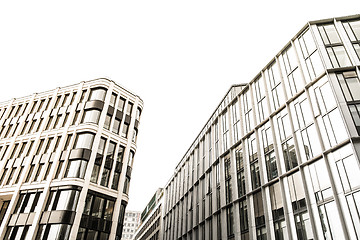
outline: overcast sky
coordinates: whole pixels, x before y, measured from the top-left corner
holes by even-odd
[[[138,145],[130,188],[130,198],[128,209],[142,211],[158,187],[163,187],[171,176],[176,166],[232,84],[246,83],[251,80],[308,21],[357,14],[360,4],[358,0],[327,1],[319,0],[287,1],[283,0],[233,1],[166,0],[120,1],[0,1],[0,101],[5,101],[15,97],[20,97],[97,78],[105,77],[113,80],[141,97],[145,103],[139,130]]]

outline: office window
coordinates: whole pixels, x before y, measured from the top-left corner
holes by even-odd
[[[35,110],[38,103],[38,101],[34,101],[31,108],[30,113],[29,111],[30,114],[35,113]],[[9,116],[11,116],[12,113],[15,107],[16,106],[13,106],[10,112]]]
[[[63,98],[62,105],[61,103],[61,107],[68,106],[70,102],[71,98],[70,100],[70,94],[68,93],[69,94],[65,94]]]
[[[233,135],[234,143],[238,142],[240,139],[241,132],[240,117],[240,113],[239,102],[237,101],[231,105],[231,113],[233,125]]]
[[[285,107],[280,113],[276,115],[274,120],[275,126],[275,131],[280,135],[281,147],[280,152],[282,152],[285,164],[285,170],[288,171],[293,168],[297,166],[298,166],[297,156],[296,156],[294,140],[292,136],[292,130],[291,128],[289,116]]]
[[[128,135],[129,125],[128,123],[124,122],[122,129],[122,131],[121,136],[125,138],[127,138]]]
[[[215,152],[215,161],[219,156],[219,124],[217,120],[214,124],[214,136]]]
[[[281,191],[280,183],[276,181],[276,183],[270,186],[269,188],[271,203],[271,209],[273,218],[274,226],[275,238],[278,239],[288,239],[287,228],[285,220],[285,215],[283,203],[283,199]]]
[[[239,209],[240,223],[241,239],[249,239],[249,223],[248,216],[247,203],[246,199],[244,200],[239,202]]]
[[[49,130],[52,129],[52,124],[54,117],[55,116],[49,116],[48,121],[46,125],[45,130]]]
[[[87,166],[87,161],[83,159],[76,159],[68,161],[68,165],[65,173],[65,177],[84,178]],[[86,132],[84,133],[77,133],[73,149],[85,148],[86,149],[91,149],[92,147],[93,142],[95,134]]]
[[[274,142],[272,132],[272,130],[269,122],[267,122],[261,129],[262,150],[265,158],[266,167],[267,171],[267,177],[269,181],[277,177],[278,175],[275,152],[274,147]]]
[[[308,160],[320,154],[322,150],[320,143],[318,134],[314,124],[313,117],[310,110],[310,105],[306,96],[303,94],[296,99],[290,103],[290,109],[292,114],[293,124],[296,137],[297,135],[297,140],[299,144],[300,155],[302,160]]]
[[[68,105],[72,105],[73,104],[76,97],[77,93],[78,92],[74,91],[71,96],[71,98]]]
[[[225,181],[225,187],[226,203],[230,203],[232,200],[232,193],[231,176],[231,164],[230,157],[228,156],[226,157],[225,158],[224,163]]]
[[[50,108],[50,104],[52,100],[52,97],[49,97],[46,102],[45,109],[44,108],[45,111],[49,109]],[[24,109],[21,115],[24,113],[25,109]]]
[[[350,40],[357,54],[358,58],[360,58],[360,20],[357,20],[353,21],[343,22],[343,25]]]
[[[360,86],[360,81],[355,71],[348,71],[346,72],[338,73],[337,76],[340,85],[345,98],[347,102],[356,101],[360,100],[360,90],[359,92]]]
[[[216,220],[217,234],[217,240],[221,240],[222,238],[222,233],[221,228],[222,230],[221,221],[221,217],[220,213],[219,213],[215,215]]]
[[[245,173],[244,168],[244,162],[243,153],[241,147],[238,147],[235,151],[236,164],[237,176],[238,195],[238,197],[241,197],[245,195],[246,193]]]
[[[90,95],[89,97],[89,101],[94,100],[96,100],[105,101],[106,91],[106,89],[104,88],[93,88],[95,89],[91,89]]]
[[[5,239],[25,239],[27,235],[28,230],[30,226],[15,226],[13,227],[8,227],[6,232],[4,240]]]
[[[123,193],[128,194],[129,191],[130,179],[127,175],[125,178],[124,184]]]
[[[128,162],[128,166],[131,167],[133,166],[133,162],[135,153],[132,151],[129,152]]]
[[[319,217],[322,223],[322,228],[325,239],[345,239],[344,235],[342,231],[341,224],[340,219],[337,208],[333,199],[332,200],[333,195],[331,187],[330,179],[326,170],[326,167],[324,159],[321,159],[316,162],[308,166],[309,170],[312,187],[314,192],[317,203],[318,203]]]
[[[316,162],[309,165],[308,168],[309,173],[313,192],[314,192],[317,203],[321,203],[332,198],[333,197],[333,193],[331,187],[330,179],[328,174],[326,170],[327,168],[325,162],[326,161],[322,158],[317,161]]]
[[[254,122],[252,108],[252,104],[251,100],[250,91],[248,90],[242,94],[242,100],[244,120],[245,129],[245,133],[247,133],[254,129]]]
[[[220,167],[219,163],[215,165],[215,173],[216,179],[215,177],[216,183],[216,205],[217,209],[220,209],[221,205],[220,184]]]
[[[360,101],[360,81],[355,71],[350,71],[346,72],[338,73],[337,76],[340,85],[343,93],[346,100],[355,125],[357,130],[358,134],[360,134],[360,104],[355,101]]]
[[[119,111],[124,112],[124,108],[126,100],[127,99],[125,99],[121,97],[120,98],[118,102],[118,107],[117,107]]]
[[[253,94],[256,99],[256,104],[257,112],[256,116],[259,124],[260,123],[263,121],[268,117],[269,113],[267,101],[265,93],[266,91],[263,77],[261,76],[260,76],[254,81],[253,86],[253,88],[254,94]]]
[[[63,115],[61,114],[57,114],[59,115],[55,115],[55,122],[53,128],[53,129],[57,129],[61,127],[61,121],[59,120],[61,120]]]
[[[285,49],[287,50],[284,50],[279,58],[281,70],[283,74],[286,90],[288,96],[287,97],[289,98],[294,95],[303,88],[304,84],[304,80],[302,78],[299,67],[298,66],[298,62],[295,51],[292,45],[290,45]]]
[[[58,107],[61,99],[61,95],[58,95],[56,98],[56,100],[53,109],[54,107],[54,109]]]
[[[95,109],[89,109],[84,111],[83,117],[81,122],[84,123],[93,123],[98,124],[100,118],[101,112],[99,110]]]
[[[257,145],[256,141],[255,134],[252,134],[247,140],[247,147],[249,160],[251,176],[252,189],[255,189],[261,186],[260,172],[259,163],[257,149]]]
[[[323,234],[325,239],[345,239],[345,237],[341,227],[340,217],[338,213],[338,209],[334,201],[331,201],[318,207],[319,211],[319,216],[322,224]]]
[[[112,119],[112,115],[107,114],[105,118],[104,127],[105,129],[110,130],[111,121]]]
[[[134,104],[132,102],[128,102],[126,113],[127,115],[131,116],[133,107]]]
[[[68,189],[70,190],[54,190],[50,191],[50,193],[47,199],[47,202],[45,206],[44,211],[66,210],[69,211],[76,211],[78,200],[80,195],[80,191],[78,190]]]
[[[305,63],[303,66],[304,75],[306,82],[309,82],[313,80],[318,76],[324,71],[324,67],[320,58],[320,56],[318,52],[313,38],[309,29],[306,29],[303,34],[301,34],[295,42],[296,46],[301,53],[298,57],[303,57],[302,58]]]
[[[13,212],[13,214],[22,213],[26,213],[35,212],[35,208],[37,207],[38,201],[42,192],[40,191],[36,192],[28,192],[20,193],[17,203]]]
[[[121,121],[120,119],[116,118],[116,117],[115,115],[114,124],[113,122],[112,132],[116,134],[119,134]]]
[[[87,166],[87,161],[83,160],[72,160],[68,162],[68,165],[65,173],[65,177],[70,178],[84,178]],[[59,166],[60,168],[60,165]]]
[[[234,237],[234,221],[233,210],[233,206],[230,206],[226,208],[227,225],[227,230],[228,238],[231,239]]]
[[[133,132],[132,142],[136,143],[137,137],[138,132],[136,128],[135,129],[134,127]]]
[[[327,76],[325,76],[321,79],[309,89],[311,94],[314,111],[320,130],[325,147],[327,149],[332,146],[334,146],[344,140],[348,137],[347,131],[345,128],[343,120],[339,110],[333,93],[330,84],[327,80]]]
[[[142,112],[140,108],[138,107],[136,111],[136,120],[138,120],[139,122],[140,118]]]
[[[208,147],[208,166],[210,167],[212,164],[212,148],[213,150],[212,143],[212,134],[211,129],[210,127],[208,133],[207,131]]]
[[[78,133],[76,136],[76,137],[73,149],[83,148],[87,149],[91,149],[92,147],[93,142],[95,134],[93,133],[86,132],[82,133]]]
[[[336,30],[334,24],[328,24],[324,25],[319,25],[318,28],[319,31],[327,52],[329,58],[331,63],[331,67],[336,68],[341,67],[350,66],[351,64],[350,60],[340,39]]]
[[[103,171],[100,183],[100,185],[107,187],[109,183],[109,181],[111,170],[113,165],[115,152],[116,144],[115,142],[110,141],[107,152],[104,165]]]
[[[117,94],[116,93],[112,93],[110,100],[110,106],[115,107],[116,100],[117,98]]]
[[[94,183],[97,183],[101,166],[103,157],[104,155],[106,140],[106,139],[102,137],[100,140],[100,141],[97,152],[94,165],[93,168],[91,176],[90,181]]]
[[[2,201],[0,204],[1,204],[0,213],[0,224],[1,224],[6,213],[9,205],[10,201]]]
[[[75,114],[73,119],[71,125],[78,125],[79,123],[79,121],[80,117],[79,119],[80,113],[82,111],[75,111]]]
[[[229,127],[228,120],[227,111],[225,111],[221,118],[222,122],[223,141],[223,150],[226,151],[229,147]]]
[[[296,228],[297,237],[300,239],[313,239],[313,234],[311,226],[310,218],[309,214],[307,210],[307,206],[305,198],[305,192],[302,181],[300,172],[298,171],[287,177],[292,205],[294,216]]]
[[[360,171],[359,164],[354,155],[350,145],[345,145],[345,146],[330,154],[330,158],[334,161],[336,165],[337,173],[340,179],[341,185],[339,189],[341,189],[346,193],[356,190],[360,185],[360,177],[359,179]]]
[[[266,240],[267,238],[267,234],[266,230],[265,219],[263,203],[262,193],[261,191],[256,193],[253,196],[254,212],[255,216],[256,236],[258,240]]]

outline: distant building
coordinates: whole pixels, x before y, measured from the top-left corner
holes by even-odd
[[[109,79],[98,79],[27,96],[0,103],[0,239],[75,239],[79,240],[120,239],[121,235],[125,210],[128,200],[128,192],[134,155],[136,150],[136,140],[139,122],[143,104],[140,98]]]
[[[284,47],[247,85],[234,85],[225,96],[180,161],[173,175],[164,188],[165,202],[163,224],[163,240],[186,239],[319,239],[360,239],[360,170],[359,166],[360,144],[360,15],[351,16],[310,22],[303,27]],[[264,36],[264,45],[267,38],[275,36]]]
[[[163,189],[159,188],[155,193],[143,211],[141,215],[141,224],[137,230],[135,234],[134,240],[160,240],[162,235],[162,231],[163,203]]]
[[[141,216],[141,212],[137,211],[128,211],[128,209],[125,213],[124,224],[121,240],[132,240],[134,236],[134,234],[136,230],[139,226],[141,222],[140,218]]]

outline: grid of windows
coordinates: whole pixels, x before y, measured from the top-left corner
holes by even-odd
[[[63,239],[76,238],[78,231],[81,237],[99,239],[107,238],[113,229],[115,236],[121,236],[123,216],[116,211],[114,222],[110,217],[104,230],[103,220],[108,218],[109,212],[121,205],[120,209],[125,210],[127,197],[119,197],[115,200],[117,193],[121,194],[124,187],[128,191],[136,146],[136,139],[142,108],[141,99],[120,87],[115,82],[105,79],[98,79],[70,86],[11,100],[0,104],[0,188],[4,189],[0,203],[0,221],[7,221],[0,230],[0,239],[23,239],[27,237],[39,239]],[[85,224],[77,215],[82,213],[86,195],[90,186],[94,193],[105,205],[100,204],[99,211],[104,211],[96,219],[88,224],[94,224],[84,231]],[[127,124],[126,131],[131,138],[123,138],[120,134]],[[81,187],[72,189],[74,183]],[[97,194],[97,190],[105,195]],[[111,229],[112,224],[118,225]],[[129,160],[124,164],[124,158]],[[82,190],[86,194],[79,194]]]
[[[324,238],[329,239],[360,239],[358,205],[360,184],[356,176],[360,174],[357,137],[360,133],[360,93],[359,66],[350,65],[357,61],[354,57],[359,57],[359,20],[336,20],[309,24],[247,85],[238,85],[231,88],[205,126],[176,169],[174,175],[165,188],[165,216],[164,239],[207,239],[210,235],[218,239],[289,239],[293,238],[304,239]],[[198,205],[203,196],[202,188],[206,188],[205,219],[198,217]],[[203,152],[202,141],[207,138],[205,157],[198,157],[198,151]],[[177,222],[185,222],[187,226],[178,231],[176,230]],[[183,214],[179,213],[184,202],[188,211]],[[356,135],[351,129],[357,129]],[[181,188],[181,194],[176,190]]]

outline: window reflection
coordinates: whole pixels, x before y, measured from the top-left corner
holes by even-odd
[[[360,20],[357,20],[353,21],[343,22],[343,25],[350,40],[357,54],[358,58],[360,58]]]
[[[256,192],[253,196],[254,210],[255,217],[256,233],[257,239],[265,240],[266,238],[267,233],[266,232],[265,220],[263,202],[262,193],[261,191],[257,193]]]
[[[91,89],[90,95],[89,97],[89,101],[94,100],[96,100],[105,101],[106,91],[106,89],[104,88],[94,88],[96,89]]]
[[[290,192],[290,196],[292,204],[294,215],[298,239],[312,239],[313,235],[310,220],[309,215],[307,211],[307,206],[305,198],[305,192],[301,177],[300,171],[298,171],[291,175],[287,178]]]
[[[269,94],[270,96],[271,110],[274,111],[285,103],[285,98],[284,93],[282,87],[281,79],[277,63],[275,62],[270,65],[270,66],[266,71],[266,76],[268,80],[269,86],[270,84],[269,89],[271,89],[270,93]]]
[[[272,132],[269,121],[261,129],[262,141],[263,148],[262,148],[265,159],[266,166],[267,172],[267,176],[269,181],[277,177],[278,176],[278,172],[277,168],[276,159],[274,148],[274,144]]]
[[[340,39],[335,28],[334,24],[327,24],[325,25],[319,25],[318,28],[322,39],[324,43],[331,63],[331,67],[336,68],[341,67],[350,66],[351,64],[350,60]]]
[[[281,191],[280,184],[279,182],[276,183],[270,186],[269,191],[270,191],[271,207],[274,224],[275,238],[278,239],[288,239],[287,233],[287,229],[285,220],[285,216]]]
[[[77,134],[76,139],[74,145],[74,149],[83,148],[87,149],[91,149],[92,147],[93,142],[95,134],[86,132],[85,133],[81,133]]]

